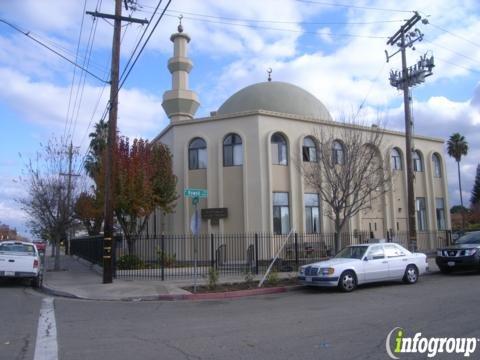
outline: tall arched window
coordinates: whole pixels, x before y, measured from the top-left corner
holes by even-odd
[[[206,142],[201,138],[194,138],[189,145],[189,170],[202,169],[207,169],[207,149]]]
[[[240,136],[236,134],[230,134],[225,137],[223,144],[223,166],[237,166],[243,164],[243,150],[242,141]]]
[[[393,148],[391,152],[391,169],[394,170],[402,170],[402,165],[401,156],[399,151],[397,148]]]
[[[433,165],[434,169],[434,177],[440,178],[442,177],[441,164],[440,156],[436,153],[435,152],[432,156]]]
[[[340,165],[344,164],[345,158],[344,148],[341,142],[337,141],[334,141],[332,145],[332,161],[334,165]]]
[[[272,163],[278,165],[288,165],[288,160],[287,143],[285,138],[281,133],[276,133],[272,135],[271,141]]]
[[[421,156],[419,152],[420,151],[415,150],[412,155],[413,167],[415,172],[420,172],[424,171],[423,168],[423,164]]]
[[[303,161],[306,162],[317,162],[317,150],[315,142],[312,137],[305,137],[303,141],[302,154],[303,152]]]

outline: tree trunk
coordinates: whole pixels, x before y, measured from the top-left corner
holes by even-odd
[[[335,254],[337,254],[341,249],[341,237],[340,239],[341,227],[340,220],[338,216],[336,216],[335,221],[335,234],[334,238]]]
[[[465,214],[463,202],[462,188],[461,183],[460,165],[460,161],[457,161],[458,177],[459,185],[460,197],[461,205],[462,223],[462,230],[466,229],[465,228]]]
[[[130,235],[125,235],[127,241],[128,253],[130,255],[134,255],[135,251],[134,244],[134,238]]]
[[[60,240],[61,240],[59,235],[57,235],[55,239],[55,246],[54,244],[55,250],[54,267],[54,271],[59,271],[60,269]]]

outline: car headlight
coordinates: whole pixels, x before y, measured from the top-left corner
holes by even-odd
[[[334,268],[330,267],[326,268],[320,268],[319,270],[319,274],[324,275],[324,276],[327,275],[332,275],[334,272]]]
[[[464,249],[465,256],[470,256],[474,255],[477,251],[477,249],[466,249],[465,251]]]

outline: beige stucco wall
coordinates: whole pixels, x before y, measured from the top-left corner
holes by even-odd
[[[290,211],[290,224],[298,231],[304,231],[304,214],[303,193],[311,191],[304,183],[298,169],[301,161],[301,147],[304,137],[326,129],[333,129],[338,132],[342,124],[332,122],[320,122],[305,118],[261,111],[252,111],[247,113],[197,119],[171,125],[154,140],[166,143],[171,149],[173,154],[174,170],[179,179],[177,189],[180,196],[175,213],[169,216],[167,230],[174,233],[190,233],[191,201],[183,198],[183,189],[187,187],[207,188],[209,193],[208,199],[202,200],[199,205],[203,208],[227,207],[229,212],[228,219],[220,221],[220,227],[211,227],[205,221],[202,225],[202,232],[241,232],[272,231],[272,191],[289,191]],[[428,227],[432,229],[436,226],[435,209],[435,197],[443,197],[445,201],[445,208],[448,209],[448,203],[443,151],[443,143],[435,139],[416,137],[414,144],[423,154],[424,172],[416,173],[415,188],[415,197],[427,197],[427,209]],[[350,230],[367,230],[368,222],[377,221],[377,229],[376,236],[385,236],[386,230],[393,229],[406,230],[406,170],[394,171],[389,191],[386,195],[373,202],[371,212],[363,212],[351,220]],[[230,167],[223,167],[223,138],[230,133],[236,133],[242,137],[244,161],[242,166]],[[207,142],[208,166],[206,170],[188,170],[188,144],[194,137],[201,137]],[[382,147],[379,151],[384,161],[386,171],[390,171],[390,152],[393,147],[398,147],[401,151],[403,165],[405,165],[405,140],[403,134],[387,131],[384,136]],[[281,132],[287,138],[289,162],[288,166],[272,165],[270,138],[276,132]],[[434,152],[440,154],[443,168],[442,177],[434,179],[431,156]],[[333,231],[331,221],[322,216],[321,227],[326,232]],[[447,226],[451,224],[446,210]],[[367,127],[361,131],[370,131]]]

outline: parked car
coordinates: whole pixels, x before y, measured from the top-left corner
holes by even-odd
[[[480,270],[480,231],[475,231],[462,236],[454,243],[456,244],[443,248],[437,249],[436,262],[439,268],[442,273],[448,273],[453,270],[470,269],[476,269]]]
[[[0,243],[0,278],[30,278],[33,286],[38,288],[42,286],[43,276],[43,272],[41,267],[41,263],[38,251],[34,244],[28,242],[14,241],[5,241]]]
[[[413,253],[395,243],[376,243],[372,244],[351,245],[340,251],[334,258],[310,264],[300,267],[297,279],[301,284],[309,286],[327,286],[332,287],[336,286],[344,292],[351,292],[360,284],[383,281],[402,280],[410,285],[417,282],[419,276],[428,270],[427,256],[422,253]]]
[[[46,251],[46,247],[47,245],[46,241],[40,240],[41,239],[36,239],[31,242],[36,246],[37,250],[41,253]]]

